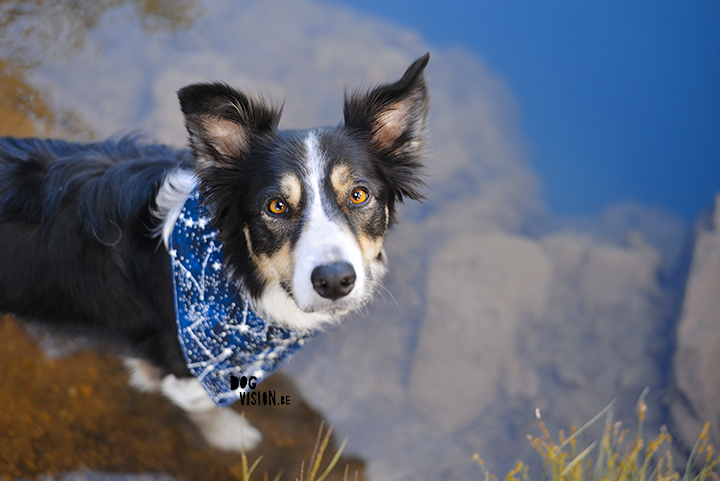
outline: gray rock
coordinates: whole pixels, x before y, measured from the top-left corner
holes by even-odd
[[[498,389],[503,389],[511,395],[534,396],[538,387],[538,376],[534,369],[526,364],[517,351],[516,336],[528,314],[537,315],[543,313],[549,290],[552,271],[551,262],[537,243],[525,238],[503,234],[455,237],[433,258],[428,272],[427,311],[412,360],[409,389],[412,404],[443,432],[451,433],[475,420],[496,398]],[[433,396],[438,390],[451,395]]]
[[[692,447],[704,422],[710,422],[711,427],[710,436],[716,446],[720,444],[720,195],[718,195],[708,225],[701,227],[698,232],[680,320],[677,332],[677,349],[674,359],[674,375],[680,395],[675,397],[671,405],[671,410],[676,428],[687,447]]]

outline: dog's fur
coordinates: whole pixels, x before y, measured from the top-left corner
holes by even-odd
[[[395,215],[396,203],[406,198],[419,199],[421,156],[429,100],[423,74],[428,58],[427,54],[411,65],[399,81],[346,97],[342,126],[299,131],[278,131],[279,110],[220,83],[190,85],[177,92],[190,138],[190,151],[140,143],[134,138],[83,145],[64,141],[8,138],[0,140],[0,310],[69,330],[116,341],[124,346],[132,384],[146,390],[159,389],[191,414],[211,444],[226,449],[240,448],[237,414],[229,410],[218,410],[189,373],[178,341],[167,239],[188,194],[197,185],[224,245],[226,269],[261,315],[280,325],[301,331],[314,331],[368,302],[386,271],[382,240]],[[249,448],[259,440],[259,433],[245,425],[245,445]]]

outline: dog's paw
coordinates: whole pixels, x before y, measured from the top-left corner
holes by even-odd
[[[202,387],[200,383],[194,377],[184,378],[178,378],[171,374],[164,377],[161,383],[161,391],[178,406],[187,412],[204,412],[214,408],[215,404]]]
[[[209,445],[222,450],[231,451],[241,451],[242,449],[251,450],[257,447],[262,440],[262,435],[257,429],[250,425],[242,415],[228,408],[214,408],[204,412],[194,412],[188,413],[189,418],[194,422]]]

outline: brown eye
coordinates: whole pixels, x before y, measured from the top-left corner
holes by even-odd
[[[288,209],[287,204],[280,199],[274,199],[269,203],[268,209],[271,213],[277,215],[284,214]]]
[[[351,192],[350,199],[351,203],[356,205],[365,203],[368,200],[369,196],[368,192],[364,189],[360,188],[356,188]]]

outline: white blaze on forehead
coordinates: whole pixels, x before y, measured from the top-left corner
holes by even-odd
[[[343,304],[357,302],[358,298],[363,297],[366,290],[366,276],[362,255],[359,244],[347,225],[343,223],[340,215],[336,220],[329,217],[324,206],[336,200],[323,196],[325,179],[326,163],[318,147],[318,140],[316,132],[310,132],[305,140],[307,176],[303,181],[307,198],[307,204],[302,231],[296,249],[296,266],[293,282],[293,291],[300,308],[307,311],[326,308],[333,302]],[[323,298],[314,290],[311,280],[312,271],[319,266],[343,261],[352,264],[356,274],[355,288],[348,295],[335,301]]]

